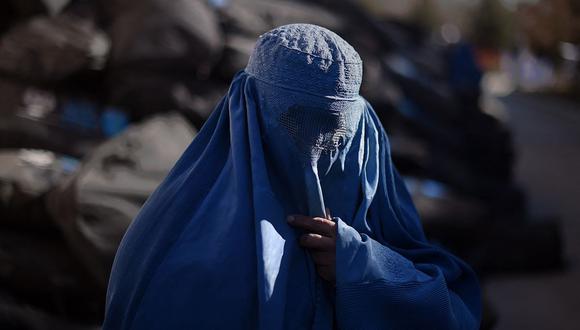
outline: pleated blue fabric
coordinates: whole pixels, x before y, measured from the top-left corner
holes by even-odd
[[[281,26],[261,36],[246,68],[235,76],[229,89],[202,129],[163,182],[147,202],[124,236],[116,256],[109,283],[104,329],[478,329],[480,317],[480,293],[475,274],[461,260],[427,242],[411,198],[392,164],[387,136],[371,106],[358,94],[362,77],[362,63],[356,51],[340,37],[327,29],[307,24]],[[298,245],[297,240],[301,233],[287,224],[285,216],[292,214],[323,215],[326,207],[330,209],[338,228],[336,283],[327,283],[318,276],[308,252]]]

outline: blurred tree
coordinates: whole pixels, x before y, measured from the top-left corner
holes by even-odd
[[[576,0],[543,0],[533,4],[528,4],[519,6],[517,11],[520,30],[527,44],[535,53],[555,59],[560,58],[560,43],[565,42],[578,44],[580,41],[580,1]]]
[[[364,8],[372,15],[376,17],[385,17],[402,19],[408,17],[408,16],[414,7],[421,0],[350,0],[359,4]]]
[[[411,20],[419,24],[423,28],[433,30],[438,28],[441,23],[441,17],[439,11],[439,7],[435,0],[421,0],[416,3],[411,13]]]
[[[475,9],[473,13],[473,39],[476,44],[481,47],[495,49],[503,49],[508,48],[513,45],[514,39],[513,29],[514,27],[512,21],[513,15],[503,4],[501,0],[481,0],[480,4]]]

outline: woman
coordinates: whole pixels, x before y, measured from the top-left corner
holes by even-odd
[[[355,49],[333,32],[314,25],[294,24],[277,28],[261,36],[245,70],[237,74],[228,91],[208,121],[165,180],[147,202],[125,235],[116,257],[109,285],[104,329],[477,329],[480,317],[480,294],[475,275],[462,261],[427,243],[412,202],[391,161],[387,137],[371,106],[359,94],[363,64]]]

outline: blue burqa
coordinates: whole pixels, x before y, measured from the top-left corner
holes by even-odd
[[[104,329],[478,329],[480,317],[480,292],[475,275],[461,260],[427,242],[411,199],[391,160],[388,139],[373,109],[359,94],[362,72],[362,60],[351,46],[331,31],[314,25],[294,24],[277,28],[261,36],[245,69],[236,75],[229,89],[207,122],[164,181],[146,203],[124,237],[116,256],[109,284]],[[336,283],[327,283],[318,276],[308,252],[296,243],[301,232],[287,225],[286,216],[290,214],[323,215],[327,206],[337,222]]]

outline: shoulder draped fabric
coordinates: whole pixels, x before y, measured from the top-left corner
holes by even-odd
[[[280,27],[261,36],[246,68],[235,76],[228,91],[200,132],[130,226],[118,250],[109,282],[104,329],[466,329],[478,329],[480,317],[480,293],[475,274],[461,260],[427,242],[411,198],[392,164],[387,136],[372,107],[359,94],[363,64],[354,49],[336,34],[321,27],[305,24],[294,24]],[[288,214],[321,215],[326,206],[330,209],[338,228],[336,255],[336,285],[330,285],[318,277],[308,253],[297,244],[298,231],[290,227],[285,220]]]

